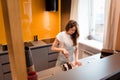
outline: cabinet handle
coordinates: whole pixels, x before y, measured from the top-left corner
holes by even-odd
[[[8,62],[4,63],[2,63],[2,65],[11,64]]]
[[[47,61],[49,62],[53,62],[57,60],[58,59],[54,59],[54,60]]]
[[[48,55],[57,54],[59,53],[57,52],[51,52],[53,53],[48,53]]]
[[[6,74],[11,73],[11,71],[6,72],[2,73],[5,75]]]

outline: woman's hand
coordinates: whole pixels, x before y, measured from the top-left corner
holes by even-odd
[[[65,49],[63,47],[63,51],[62,51],[66,58],[68,58],[69,54],[69,52]]]
[[[75,61],[75,65],[77,66],[81,66],[83,64],[81,62],[77,61]]]
[[[78,61],[73,61],[72,64],[73,67],[77,67],[82,65],[82,63]]]

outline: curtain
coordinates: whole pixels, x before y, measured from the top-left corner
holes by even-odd
[[[70,18],[71,20],[75,20],[78,21],[78,1],[80,0],[71,0],[71,7]]]
[[[78,22],[79,26],[79,29],[78,27],[80,34],[80,39],[85,39],[86,37],[87,35],[88,37],[89,31],[89,24],[88,15],[89,11],[88,13],[88,7],[89,5],[88,0],[71,0],[71,6],[70,19],[76,20]]]
[[[104,37],[103,48],[106,49],[110,49],[115,50],[117,36],[118,26],[119,21],[119,17],[120,9],[119,10],[120,4],[120,0],[112,0],[108,2],[110,3],[110,4],[109,17],[108,15],[107,25],[105,25],[105,29],[104,33],[105,31],[104,35],[105,33]]]

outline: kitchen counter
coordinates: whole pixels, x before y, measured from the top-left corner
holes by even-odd
[[[48,69],[38,72],[38,76],[40,80],[53,76],[61,73],[65,71],[62,71],[61,67],[59,66],[57,66],[49,69]],[[82,66],[84,66],[94,62],[98,60],[100,60],[100,53],[96,54],[92,56],[80,59],[79,61],[82,62]],[[74,67],[74,69],[76,68],[78,67]],[[81,67],[81,66],[80,65],[80,67]]]
[[[80,67],[78,67],[74,69],[64,72],[62,72],[59,74],[54,75],[45,79],[41,79],[44,80],[105,80],[110,77],[114,75],[119,72],[120,72],[120,63],[119,65],[120,57],[119,59],[120,55],[120,54],[115,54],[111,56],[109,56],[105,58],[90,62],[90,64],[88,61],[89,64],[84,65]],[[115,80],[113,79],[112,79],[110,80]]]
[[[49,43],[49,44],[41,40],[37,41],[34,41],[24,42],[24,45],[30,47],[31,48],[43,46],[51,45],[51,43]],[[0,53],[6,53],[7,50],[2,50],[2,46],[0,46]]]
[[[39,47],[43,46],[41,47],[47,46],[51,46],[55,38],[49,38],[51,39],[46,39],[35,41],[26,42],[27,44],[25,45],[27,45],[31,48]]]
[[[31,48],[43,46],[47,46],[52,44],[48,44],[40,40],[38,41],[36,41],[30,42],[34,45],[29,47]]]

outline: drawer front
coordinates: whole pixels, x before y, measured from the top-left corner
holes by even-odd
[[[4,78],[2,69],[2,65],[0,63],[0,80],[4,80]]]
[[[48,64],[48,68],[50,68],[55,67],[56,63],[56,61],[52,61],[54,62],[49,62]]]
[[[38,73],[40,71],[48,68],[48,51],[47,47],[43,47],[34,49],[31,50],[33,61],[33,63],[35,67],[35,69]]]
[[[1,55],[0,58],[1,63],[8,63],[9,61],[9,59],[8,54],[4,54],[6,55]]]
[[[38,72],[42,71],[43,70],[48,69],[48,64],[46,65],[47,64],[43,65],[35,66],[35,70]]]
[[[10,64],[4,64],[6,65],[2,65],[2,69],[3,73],[11,72],[10,71]]]
[[[48,61],[55,60],[56,60],[58,56],[58,52],[54,52],[52,53],[48,53]]]
[[[51,50],[51,46],[48,46],[48,53],[50,53],[55,52]]]
[[[12,78],[11,73],[8,73],[4,75],[4,80],[12,80]]]
[[[52,51],[51,48],[52,45],[47,46],[48,48],[48,52],[51,53],[56,51]],[[57,47],[58,47],[58,46],[57,45]]]

